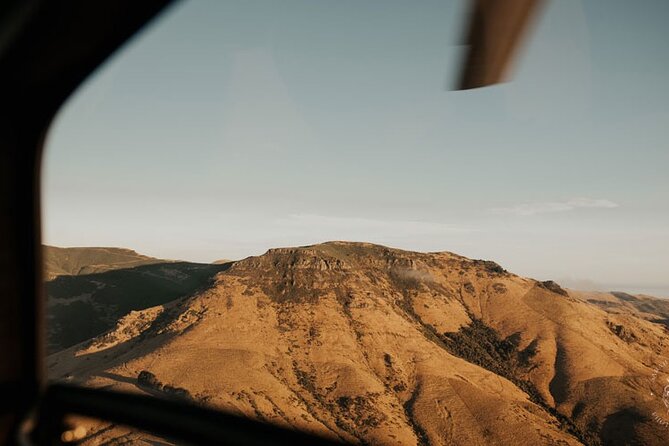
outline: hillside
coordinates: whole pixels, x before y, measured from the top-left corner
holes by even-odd
[[[669,355],[665,327],[631,311],[614,313],[566,291],[553,282],[539,282],[509,273],[494,262],[468,259],[451,253],[414,253],[369,244],[332,242],[308,247],[274,249],[261,256],[248,258],[217,274],[210,287],[190,297],[125,315],[108,333],[48,357],[50,376],[88,385],[183,398],[269,422],[316,432],[353,443],[392,445],[488,445],[666,444],[667,430],[652,417],[665,411],[662,401],[650,392],[658,392],[653,368]],[[89,424],[88,445],[128,437],[123,428]]]
[[[99,335],[112,328],[118,319],[133,310],[141,310],[187,296],[209,285],[215,274],[229,267],[229,264],[201,264],[154,259],[126,249],[114,248],[62,248],[46,247],[48,275],[53,278],[45,283],[47,298],[47,351],[52,353]]]
[[[574,296],[597,306],[607,312],[614,314],[631,314],[643,318],[647,320],[665,325],[669,328],[669,299],[661,299],[643,295],[632,295],[627,293],[614,291],[610,292],[592,292],[570,291]]]
[[[46,280],[51,280],[58,276],[69,275],[79,275],[99,273],[111,270],[127,268],[158,263],[163,263],[167,261],[142,255],[130,249],[102,247],[79,247],[65,248],[50,246],[44,246],[44,253],[45,275]]]

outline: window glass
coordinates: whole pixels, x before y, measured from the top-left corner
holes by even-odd
[[[354,443],[390,444],[662,444],[666,441],[669,307],[669,224],[667,44],[669,4],[661,1],[545,2],[504,84],[453,92],[461,66],[469,3],[461,1],[396,2],[256,1],[186,1],[175,4],[104,64],[64,106],[48,135],[43,187],[49,378],[83,385],[189,401],[251,418]],[[126,438],[121,427],[82,424],[105,430],[104,442]]]

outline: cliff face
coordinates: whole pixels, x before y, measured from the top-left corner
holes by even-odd
[[[393,445],[510,444],[664,444],[666,431],[651,416],[664,406],[651,396],[653,365],[669,355],[664,327],[631,313],[609,313],[550,282],[539,282],[510,274],[494,262],[472,260],[450,253],[414,253],[369,244],[333,242],[309,247],[274,249],[263,255],[242,260],[217,275],[212,287],[194,296],[127,315],[107,334],[48,357],[52,377],[169,397],[183,397],[265,421],[319,433],[350,442]],[[88,444],[96,444],[124,434],[120,428],[105,430],[92,424]],[[156,386],[146,386],[147,375]]]

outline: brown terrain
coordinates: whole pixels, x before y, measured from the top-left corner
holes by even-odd
[[[187,296],[210,285],[215,274],[230,267],[230,263],[214,264],[203,264],[163,260],[145,256],[128,249],[116,248],[61,248],[46,246],[44,251],[47,304],[47,351],[52,353],[90,339],[114,327],[119,319],[129,312],[167,303],[176,299]]]
[[[86,274],[99,273],[112,270],[165,262],[167,261],[139,254],[133,250],[122,248],[96,247],[72,247],[66,248],[51,246],[44,246],[45,274],[47,281],[60,276],[82,275]]]
[[[669,354],[668,336],[662,301],[648,297],[566,291],[553,282],[541,282],[511,274],[494,262],[468,259],[451,253],[415,253],[363,243],[331,242],[308,247],[273,249],[261,256],[247,258],[216,274],[209,286],[184,298],[124,315],[109,332],[48,356],[51,378],[127,392],[141,392],[167,398],[183,398],[260,420],[320,434],[349,443],[389,445],[659,445],[668,443],[669,431],[661,423],[668,415],[657,383],[667,375],[658,367]],[[85,444],[156,444],[150,437],[117,426],[88,423]]]

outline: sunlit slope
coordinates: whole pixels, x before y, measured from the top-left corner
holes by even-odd
[[[79,247],[65,248],[50,246],[44,246],[45,279],[50,280],[61,275],[74,275],[98,273],[116,269],[129,268],[148,264],[163,263],[167,261],[139,254],[133,250],[122,248],[96,247]]]
[[[321,433],[348,441],[381,444],[479,445],[490,444],[665,444],[665,429],[649,419],[657,404],[648,394],[653,362],[669,355],[664,327],[630,314],[611,314],[569,294],[551,281],[542,283],[510,274],[493,262],[471,260],[449,253],[417,254],[368,244],[334,242],[314,246],[269,250],[265,255],[236,262],[230,269],[217,275],[215,285],[193,297],[127,315],[107,334],[48,358],[52,376],[94,385],[190,399],[266,421]],[[103,437],[92,434],[88,444],[98,444]]]
[[[168,262],[118,269],[94,274],[59,276],[45,284],[47,295],[47,348],[49,352],[54,352],[94,337],[112,328],[118,319],[133,310],[139,310],[169,302],[175,299],[182,298],[210,285],[213,277],[217,272],[226,269],[229,265],[220,264],[216,265],[181,262]]]

